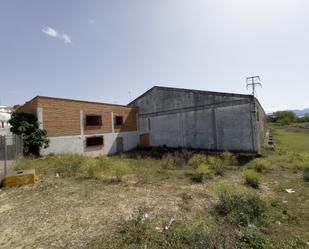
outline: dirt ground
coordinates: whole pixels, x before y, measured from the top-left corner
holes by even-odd
[[[4,249],[23,248],[86,248],[88,243],[96,239],[107,238],[113,234],[123,219],[129,219],[139,207],[146,208],[151,220],[155,226],[161,226],[172,218],[180,220],[184,218],[190,218],[190,215],[199,210],[205,210],[211,197],[205,184],[185,184],[181,185],[170,182],[159,184],[138,185],[133,183],[105,184],[94,180],[76,181],[57,178],[49,178],[41,176],[35,185],[6,189],[0,189],[0,248]]]

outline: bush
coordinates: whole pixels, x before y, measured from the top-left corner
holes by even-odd
[[[208,162],[210,169],[215,173],[213,174],[223,176],[226,168],[226,166],[223,160],[220,158],[213,156],[212,157],[208,157]]]
[[[260,175],[256,172],[253,170],[249,169],[244,172],[245,182],[248,185],[254,188],[259,188]]]
[[[46,131],[39,128],[39,123],[36,116],[32,114],[21,112],[13,112],[11,118],[9,122],[12,127],[10,129],[14,134],[21,135],[23,139],[23,151],[25,155],[29,155],[40,156],[40,148],[47,148],[49,144],[49,140],[47,137]]]
[[[236,158],[235,154],[231,153],[232,152],[224,151],[226,152],[222,153],[221,157],[223,161],[225,166],[233,166],[238,164],[237,158]]]
[[[198,221],[188,222],[186,223],[188,224],[177,222],[171,225],[169,229],[162,233],[162,238],[160,238],[161,242],[154,246],[149,248],[158,248],[171,249],[169,248],[186,249],[190,248],[195,249],[204,249],[210,247],[210,242],[208,232],[208,227],[204,220],[196,220]]]
[[[208,163],[207,162],[207,157],[203,154],[197,154],[193,155],[190,159],[189,158],[188,165],[194,168],[198,168],[200,165]]]
[[[241,237],[239,246],[236,248],[241,249],[264,249],[266,245],[266,240],[263,234],[262,234],[256,229],[252,228],[248,228],[243,231],[242,232],[242,237]]]
[[[274,121],[280,125],[288,125],[294,122],[296,122],[297,118],[296,114],[294,112],[290,111],[279,111],[275,113],[275,115],[276,117]]]
[[[309,180],[309,167],[306,167],[303,172],[303,176],[304,180],[308,182]]]
[[[268,160],[265,158],[258,158],[254,160],[254,169],[258,172],[263,172],[269,169],[270,168],[270,164],[269,160]]]
[[[173,154],[167,154],[167,155],[163,157],[163,168],[166,169],[176,169],[181,167],[185,165],[185,159],[183,155],[181,153],[177,152]]]
[[[194,182],[200,183],[207,179],[211,178],[211,172],[208,166],[209,165],[203,164],[205,165],[201,165],[191,173],[191,180]]]
[[[218,197],[219,199],[215,206],[215,213],[219,216],[225,217],[230,222],[237,225],[246,226],[251,223],[259,223],[263,221],[265,216],[266,210],[266,203],[262,200],[258,194],[252,190],[249,190],[245,188],[234,185],[226,185],[219,188],[218,193]]]

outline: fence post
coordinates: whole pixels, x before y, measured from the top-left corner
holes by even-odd
[[[17,137],[15,134],[14,136],[15,150],[15,161],[17,158],[17,154],[18,156],[17,151]]]

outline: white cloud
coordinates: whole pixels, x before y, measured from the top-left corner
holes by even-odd
[[[62,34],[55,29],[51,27],[47,26],[45,27],[41,30],[41,31],[47,35],[51,37],[60,39],[61,40],[66,44],[68,44],[72,43],[71,37],[68,34],[64,33]]]
[[[69,35],[65,34],[64,35],[63,33],[62,38],[64,42],[64,43],[68,44],[72,42],[71,39],[71,37]]]
[[[95,22],[93,19],[89,18],[88,20],[89,24],[93,25]]]
[[[42,33],[43,32],[49,36],[53,37],[57,37],[58,33],[56,30],[50,27],[45,27],[42,29]]]

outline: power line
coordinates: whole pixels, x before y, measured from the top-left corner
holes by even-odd
[[[247,90],[250,87],[252,87],[252,95],[255,96],[256,92],[256,86],[258,86],[262,87],[262,84],[260,83],[261,79],[260,81],[260,76],[250,76],[252,77],[247,77],[246,80],[247,85],[246,83]]]

